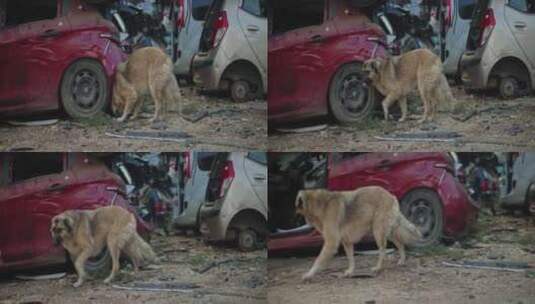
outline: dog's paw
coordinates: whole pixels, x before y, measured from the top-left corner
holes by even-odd
[[[124,122],[126,118],[124,117],[120,117],[116,119],[118,120],[116,121],[120,122]]]
[[[312,278],[315,275],[308,273],[306,273],[306,274],[302,276],[302,281],[305,282],[310,282]]]
[[[348,278],[352,276],[353,275],[353,271],[347,270],[343,273],[343,277]]]
[[[112,283],[111,282],[113,278],[107,277],[109,278],[106,278],[103,282],[106,284]]]
[[[79,280],[77,281],[73,284],[73,287],[77,288],[81,286],[83,283],[84,282]]]
[[[398,266],[402,266],[405,265],[405,260],[399,259],[401,260],[398,260],[397,264]]]
[[[380,273],[381,268],[380,268],[376,266],[371,268],[371,272],[375,273],[376,275],[379,271]]]

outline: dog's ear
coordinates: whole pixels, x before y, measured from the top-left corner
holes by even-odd
[[[68,216],[63,219],[63,225],[64,225],[66,230],[68,233],[72,233],[74,228],[74,220],[70,217]]]

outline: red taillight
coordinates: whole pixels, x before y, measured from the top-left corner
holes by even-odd
[[[482,19],[480,24],[481,34],[479,42],[479,46],[483,46],[487,41],[490,36],[490,35],[496,24],[496,20],[494,16],[493,10],[489,8],[485,12]]]
[[[177,0],[177,9],[178,7],[176,23],[177,28],[184,28],[185,24],[185,13],[184,0]]]
[[[452,16],[453,8],[453,0],[444,0],[444,5],[446,8],[445,16],[444,17],[444,21],[447,28],[451,27],[453,22],[453,14]]]
[[[185,179],[187,179],[191,178],[191,160],[190,153],[188,152],[184,152],[183,155],[184,162],[183,167],[183,175]]]
[[[219,192],[219,198],[220,198],[224,197],[232,182],[235,176],[235,173],[232,161],[227,161],[222,169],[220,174],[220,178],[221,182]]]
[[[211,42],[212,47],[217,47],[223,38],[229,26],[227,15],[226,11],[223,10],[219,12],[213,25],[212,33]]]

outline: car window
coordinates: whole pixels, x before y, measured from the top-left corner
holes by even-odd
[[[0,29],[1,29],[5,26],[6,22],[6,0],[0,0]]]
[[[271,2],[273,19],[271,27],[271,33],[276,34],[283,33],[292,30],[312,26],[321,25],[324,20],[324,16],[325,0],[296,0],[292,1],[284,0],[273,0]]]
[[[528,9],[526,0],[510,0],[508,4],[513,8],[522,12],[527,12]]]
[[[265,152],[249,152],[247,156],[247,158],[248,158],[256,162],[260,163],[264,165],[267,165],[267,156]]]
[[[27,0],[23,1],[15,0],[7,0],[6,11],[6,26],[14,26],[26,23],[49,19],[54,19],[57,15],[57,0]]]
[[[16,182],[40,176],[61,173],[63,170],[63,154],[59,153],[14,153],[13,155],[11,168],[12,182]]]
[[[197,155],[197,164],[200,170],[203,171],[207,171],[211,170],[213,163],[217,156],[218,152],[198,152]]]
[[[460,0],[458,1],[459,11],[459,15],[461,19],[471,19],[472,17],[476,2],[476,0]]]
[[[211,4],[212,4],[213,0],[192,0],[192,13],[193,19],[197,20],[198,21],[203,21],[205,18],[207,11]]]
[[[243,0],[242,7],[243,10],[249,13],[259,17],[266,17],[267,12],[265,0]]]

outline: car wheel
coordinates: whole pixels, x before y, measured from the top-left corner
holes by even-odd
[[[504,99],[511,99],[517,97],[519,94],[519,83],[514,77],[508,76],[500,79],[499,86],[499,92],[500,96]]]
[[[239,231],[238,238],[238,246],[240,250],[245,251],[252,251],[256,249],[257,247],[258,240],[258,236],[256,232],[254,230],[250,229],[243,229]]]
[[[230,89],[231,97],[234,102],[244,102],[249,101],[252,93],[251,90],[250,86],[248,82],[243,80],[237,80],[232,82]]]
[[[103,277],[108,275],[111,269],[112,264],[112,260],[108,250],[105,247],[100,254],[87,260],[85,265],[85,269],[88,274],[93,277]]]
[[[415,244],[412,245],[415,247],[423,247],[435,244],[439,242],[442,236],[443,226],[443,220],[442,205],[438,196],[434,191],[426,189],[419,189],[412,191],[401,200],[401,211],[408,220],[418,227],[422,234],[422,239]]]
[[[90,118],[103,111],[107,103],[108,97],[108,84],[106,75],[103,68],[99,63],[92,60],[82,59],[71,65],[64,74],[61,85],[61,100],[63,108],[68,115],[74,118]]]
[[[376,94],[375,89],[367,85],[365,75],[361,68],[361,64],[352,63],[344,66],[338,70],[331,83],[329,89],[329,103],[331,111],[336,120],[341,123],[346,124],[354,123],[362,120],[369,116],[375,106]]]

